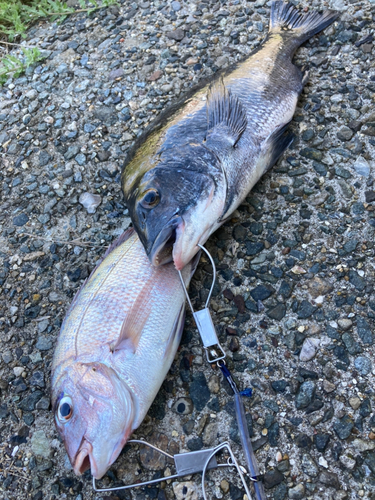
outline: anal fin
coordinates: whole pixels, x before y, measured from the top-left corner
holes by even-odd
[[[289,122],[270,135],[265,142],[262,147],[262,149],[267,158],[267,164],[264,173],[268,171],[277,161],[285,150],[290,146],[293,141],[295,136],[292,132],[288,131],[289,126]]]

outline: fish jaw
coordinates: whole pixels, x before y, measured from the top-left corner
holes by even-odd
[[[212,192],[208,198],[200,201],[197,205],[194,210],[188,212],[183,215],[183,223],[176,228],[176,236],[172,255],[175,268],[180,271],[191,261],[199,250],[199,245],[204,245],[210,235],[220,227],[223,222],[221,218],[224,209],[225,197],[225,193],[214,193],[213,189]]]
[[[178,216],[173,216],[170,220],[163,228],[160,232],[156,238],[148,255],[151,263],[156,267],[160,265],[166,264],[172,261],[172,248],[175,241],[176,235],[177,232],[181,231],[181,227],[185,226],[182,218]]]
[[[102,446],[97,446],[95,450],[93,446],[85,438],[79,449],[73,464],[74,471],[77,475],[81,475],[90,468],[92,476],[96,479],[100,479],[104,476],[111,465],[115,462],[129,438],[132,431],[130,427],[119,440],[117,444],[113,449],[108,442],[106,443],[102,443]]]

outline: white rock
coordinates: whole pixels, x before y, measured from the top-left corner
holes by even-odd
[[[191,481],[185,482],[173,482],[173,489],[175,496],[177,500],[198,500],[198,492],[197,485]]]
[[[96,194],[85,192],[80,195],[79,202],[81,204],[85,207],[88,213],[91,214],[95,213],[96,209],[100,204],[102,200],[101,196]]]
[[[353,166],[357,173],[362,176],[367,177],[370,175],[370,166],[369,164],[363,157],[359,156],[356,160]]]
[[[13,371],[16,377],[18,377],[23,373],[24,369],[24,367],[15,367],[14,366]]]
[[[319,347],[320,342],[319,339],[313,338],[306,338],[302,346],[302,348],[300,354],[300,360],[303,361],[308,361],[314,358],[316,354]]]
[[[320,456],[319,459],[319,465],[321,465],[323,467],[328,468],[328,464],[326,460],[323,456]]]
[[[43,430],[38,430],[33,433],[31,440],[31,448],[34,454],[41,457],[45,458],[49,458],[51,452],[50,443]]]
[[[356,439],[351,443],[356,453],[359,452],[363,452],[375,449],[375,441],[365,441],[360,439]]]

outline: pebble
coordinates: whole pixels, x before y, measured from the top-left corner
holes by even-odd
[[[320,344],[320,340],[316,338],[312,338],[310,337],[305,339],[302,346],[300,354],[300,361],[309,361],[314,358],[318,350]]]
[[[173,490],[174,494],[177,500],[198,500],[199,497],[197,485],[191,481],[187,481],[183,482],[172,482]]]
[[[34,454],[43,458],[48,459],[51,453],[50,443],[44,431],[42,430],[35,430],[31,438],[31,448]]]
[[[305,487],[301,482],[294,487],[290,488],[288,491],[288,497],[293,500],[300,500],[304,498],[305,496]]]
[[[302,409],[307,407],[313,400],[315,393],[315,383],[312,381],[308,380],[308,381],[302,383],[296,396],[295,401],[295,405],[297,409]]]
[[[370,173],[370,166],[369,164],[363,157],[359,156],[353,165],[354,170],[360,175],[364,177],[369,177]]]
[[[341,440],[345,440],[349,437],[354,426],[354,422],[353,421],[348,415],[344,415],[341,419],[335,421],[333,425],[333,427],[336,433]]]
[[[360,374],[364,376],[369,374],[372,370],[372,363],[370,359],[364,356],[359,356],[355,358],[354,365]]]
[[[88,193],[90,192],[86,192],[81,194],[79,198],[79,202],[84,206],[89,214],[94,214],[96,211],[97,207],[101,204],[102,200],[101,196],[96,194]]]
[[[338,320],[338,324],[341,329],[345,331],[349,330],[352,326],[353,324],[352,320],[351,320],[347,318],[342,318]]]

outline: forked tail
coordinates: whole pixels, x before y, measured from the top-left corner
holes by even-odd
[[[329,10],[319,13],[315,11],[306,13],[301,13],[293,4],[281,1],[274,1],[271,5],[270,27],[269,31],[270,35],[275,34],[284,35],[294,42],[295,49],[304,42],[327,27],[335,21],[340,15],[337,11]]]

